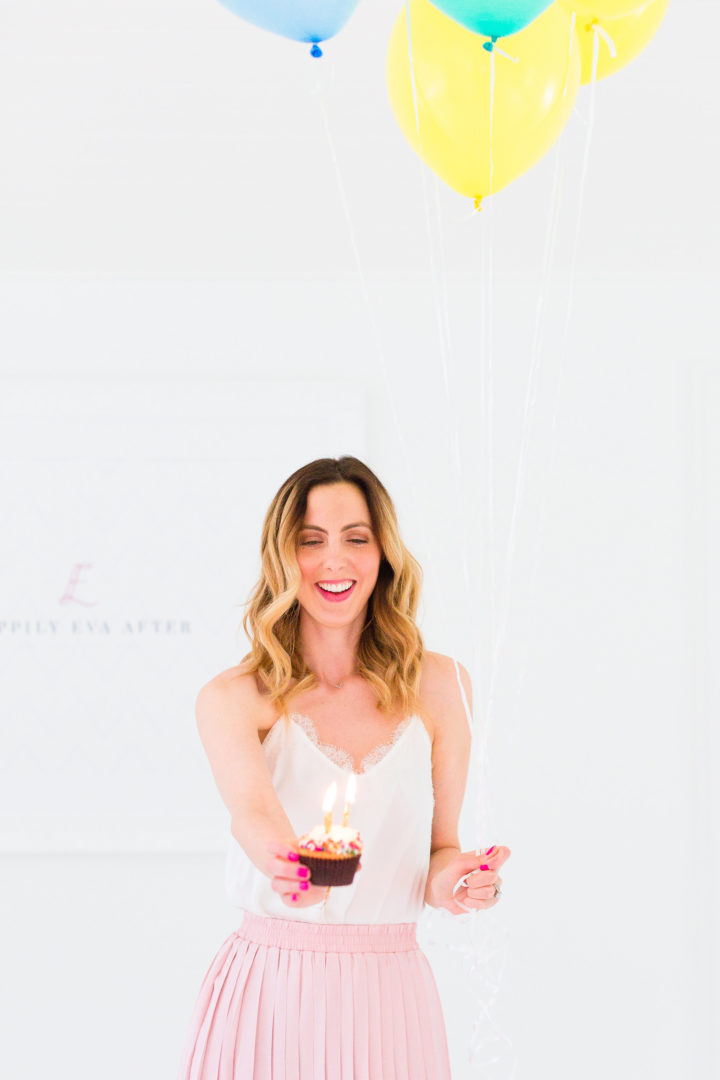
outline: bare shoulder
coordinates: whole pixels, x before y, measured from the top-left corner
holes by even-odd
[[[195,709],[198,724],[207,723],[220,707],[224,713],[253,718],[258,731],[267,730],[272,724],[275,717],[266,697],[261,691],[259,681],[255,673],[249,670],[241,663],[221,671],[201,687],[196,698]]]
[[[283,816],[261,745],[260,731],[266,707],[256,684],[254,674],[238,665],[219,673],[202,686],[198,692],[195,708],[198,732],[220,795],[230,813],[234,836],[242,842],[241,835],[237,830],[250,812],[269,809],[279,821]],[[290,832],[290,822],[285,827]]]
[[[431,735],[433,739],[445,729],[467,726],[467,716],[458,683],[458,670],[469,708],[472,709],[472,690],[470,677],[465,667],[458,660],[456,672],[455,661],[451,656],[437,652],[426,651],[423,656],[422,671],[420,685],[420,698],[432,728]]]

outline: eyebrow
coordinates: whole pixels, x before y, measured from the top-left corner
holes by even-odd
[[[371,529],[371,526],[365,522],[357,522],[344,526],[340,531],[346,531],[353,528],[362,526]],[[311,525],[303,525],[302,530],[312,530],[327,533],[327,530],[317,526]]]

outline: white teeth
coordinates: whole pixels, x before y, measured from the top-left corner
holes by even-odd
[[[323,583],[317,583],[323,590],[338,593],[346,591],[352,587],[353,581],[348,581],[346,582],[337,584]]]

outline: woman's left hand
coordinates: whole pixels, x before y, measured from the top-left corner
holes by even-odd
[[[498,891],[503,883],[498,871],[511,854],[510,848],[502,846],[494,846],[489,852],[475,855],[474,851],[460,853],[448,861],[444,867],[433,875],[432,884],[432,906],[444,908],[454,914],[461,914],[469,910],[487,909],[495,905],[499,899],[495,886]],[[453,896],[453,890],[458,881],[467,875],[467,884],[460,887]]]

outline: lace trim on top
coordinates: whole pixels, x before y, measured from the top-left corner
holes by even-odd
[[[342,768],[360,774],[366,772],[368,768],[378,763],[397,742],[412,720],[412,716],[406,717],[394,730],[390,740],[373,748],[361,761],[359,768],[355,770],[353,756],[347,751],[337,745],[321,742],[312,719],[302,714],[292,713],[289,718],[297,723],[321,752]]]

